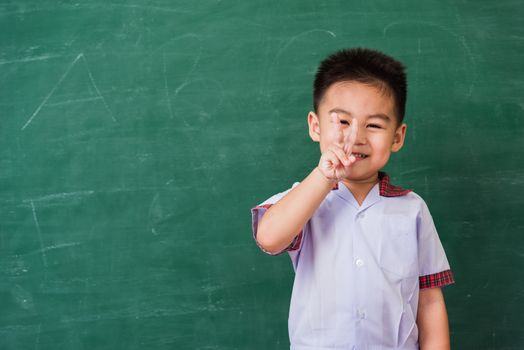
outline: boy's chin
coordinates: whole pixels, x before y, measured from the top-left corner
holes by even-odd
[[[342,181],[346,181],[354,183],[365,183],[374,182],[378,180],[378,171],[375,172],[358,174],[358,172],[349,176],[343,179],[345,180]]]

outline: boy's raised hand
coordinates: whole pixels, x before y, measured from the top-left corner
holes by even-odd
[[[339,181],[349,176],[351,170],[351,166],[356,160],[355,156],[351,155],[353,146],[356,139],[358,130],[356,118],[351,119],[350,128],[346,129],[346,134],[342,128],[339,116],[335,111],[330,114],[330,122],[334,124],[333,131],[333,141],[324,152],[323,152],[319,162],[318,168],[327,179]]]

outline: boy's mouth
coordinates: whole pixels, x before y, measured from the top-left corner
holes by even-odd
[[[358,159],[364,159],[368,157],[369,156],[361,153],[352,153],[353,156]]]

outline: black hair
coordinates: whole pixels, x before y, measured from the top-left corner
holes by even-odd
[[[346,81],[354,81],[374,86],[378,88],[386,94],[392,94],[395,104],[398,125],[401,124],[404,118],[407,93],[407,86],[405,68],[403,64],[390,56],[376,50],[365,48],[353,48],[337,51],[329,56],[321,62],[315,76],[313,91],[314,112],[318,112],[318,107],[327,89],[335,83]]]

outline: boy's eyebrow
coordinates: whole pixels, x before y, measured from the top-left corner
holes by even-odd
[[[377,114],[372,114],[367,116],[367,118],[378,118],[382,119],[386,122],[390,122],[392,120],[387,114],[381,113],[375,113]],[[329,114],[334,112],[347,115],[348,116],[352,116],[351,112],[338,108],[333,108],[335,109],[331,109],[328,113]]]

